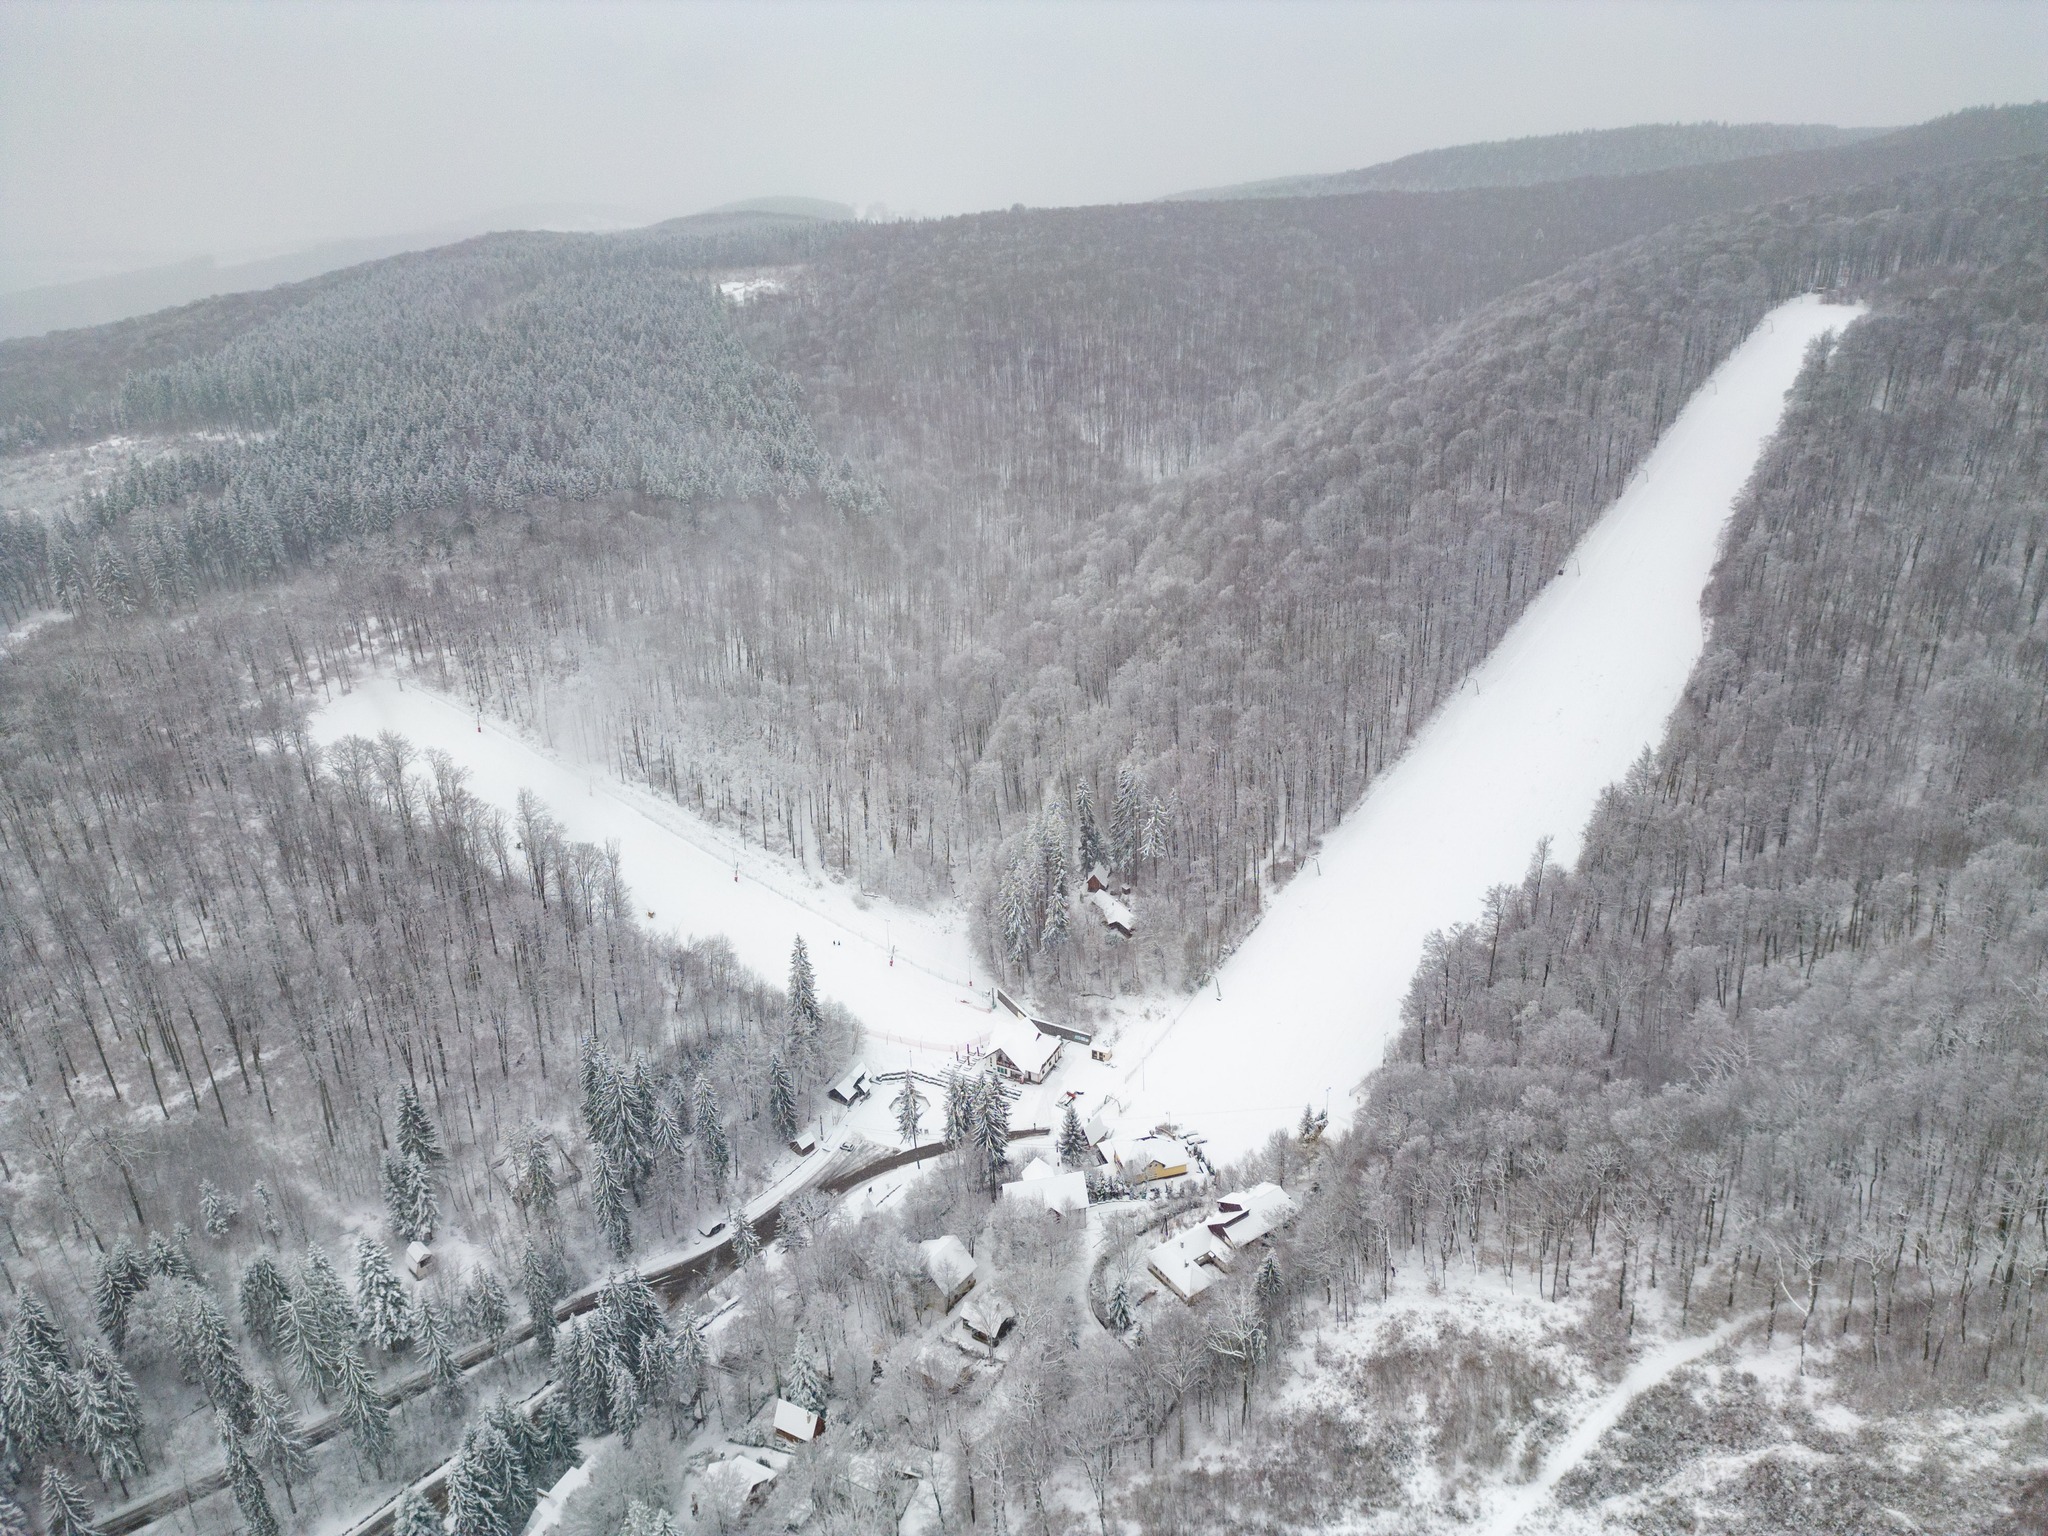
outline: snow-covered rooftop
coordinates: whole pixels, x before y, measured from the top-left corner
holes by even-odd
[[[1004,1184],[1001,1191],[1002,1197],[1007,1202],[1042,1205],[1046,1210],[1063,1211],[1085,1210],[1089,1202],[1085,1175],[1078,1170],[1061,1173],[1055,1172],[1048,1167],[1043,1175],[1034,1177],[1028,1168],[1021,1180]]]

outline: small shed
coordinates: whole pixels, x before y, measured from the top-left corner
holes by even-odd
[[[974,1343],[992,1351],[1015,1326],[1016,1314],[1013,1306],[999,1294],[984,1290],[971,1297],[960,1309],[959,1325]]]
[[[1110,891],[1110,877],[1106,866],[1099,862],[1090,869],[1086,879],[1086,889],[1089,894]]]
[[[1135,929],[1135,916],[1130,906],[1105,890],[1094,890],[1086,898],[1094,908],[1107,928],[1123,937],[1131,937]]]
[[[828,1097],[849,1106],[868,1096],[870,1089],[868,1073],[863,1064],[857,1064],[828,1090]]]
[[[1227,1267],[1229,1251],[1203,1224],[1187,1229],[1154,1248],[1147,1255],[1147,1269],[1182,1301],[1192,1303],[1212,1285],[1217,1271]]]
[[[977,1275],[976,1262],[964,1243],[956,1235],[947,1234],[918,1244],[926,1280],[936,1294],[941,1310],[949,1311],[975,1286]]]
[[[408,1272],[416,1280],[423,1279],[435,1267],[435,1255],[425,1243],[418,1241],[411,1241],[406,1248],[405,1261]]]
[[[807,1408],[779,1397],[773,1403],[772,1427],[778,1441],[791,1444],[804,1444],[816,1439],[823,1431],[824,1425],[822,1416]]]
[[[741,1456],[731,1456],[711,1462],[699,1475],[699,1496],[709,1499],[713,1507],[734,1517],[762,1496],[767,1484],[773,1480],[777,1473],[758,1462]]]

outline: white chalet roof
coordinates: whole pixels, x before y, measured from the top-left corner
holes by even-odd
[[[772,1480],[777,1473],[755,1460],[734,1456],[712,1462],[699,1474],[700,1486],[722,1501],[729,1500],[735,1506],[743,1504],[764,1484]]]
[[[1241,1248],[1267,1235],[1290,1220],[1295,1213],[1295,1204],[1283,1188],[1271,1182],[1263,1182],[1247,1190],[1230,1192],[1220,1199],[1216,1211],[1206,1221],[1207,1230],[1234,1248]]]
[[[1031,1181],[1057,1177],[1058,1170],[1042,1157],[1034,1156],[1024,1167],[1021,1174],[1021,1181]]]
[[[1106,925],[1120,929],[1128,934],[1135,930],[1135,916],[1130,906],[1105,890],[1097,890],[1090,893],[1087,899],[1094,907]]]
[[[815,1438],[819,1431],[819,1416],[812,1411],[782,1398],[776,1398],[773,1412],[773,1429],[777,1434],[793,1440],[806,1442]]]
[[[828,1090],[829,1096],[842,1103],[850,1105],[868,1093],[868,1074],[864,1063],[856,1063],[852,1069]]]
[[[992,1027],[987,1048],[990,1054],[1000,1053],[1019,1072],[1034,1078],[1042,1078],[1051,1068],[1065,1043],[1060,1037],[1043,1033],[1030,1023],[999,1017]]]
[[[920,1254],[927,1274],[937,1288],[949,1297],[974,1280],[977,1262],[960,1238],[950,1234],[919,1243]]]
[[[1148,1255],[1148,1268],[1173,1290],[1183,1301],[1192,1301],[1205,1292],[1214,1281],[1216,1265],[1227,1262],[1228,1252],[1204,1225],[1198,1225],[1187,1229],[1154,1248]]]
[[[1001,1194],[1005,1202],[1038,1204],[1051,1211],[1068,1211],[1085,1210],[1089,1203],[1086,1176],[1079,1170],[1057,1173],[1047,1168],[1044,1174],[1034,1176],[1028,1168],[1023,1179],[1003,1184]]]

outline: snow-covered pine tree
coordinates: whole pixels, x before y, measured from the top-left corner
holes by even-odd
[[[779,1136],[786,1141],[794,1138],[798,1129],[796,1089],[793,1080],[780,1052],[771,1053],[769,1069],[768,1106],[772,1122]]]
[[[758,1233],[746,1215],[743,1207],[735,1207],[731,1216],[732,1242],[736,1267],[744,1268],[760,1252],[762,1245]]]
[[[534,1486],[538,1489],[552,1487],[566,1471],[578,1464],[581,1454],[573,1419],[559,1393],[545,1398],[535,1406],[532,1414],[529,1444]]]
[[[173,1348],[187,1374],[198,1384],[213,1407],[227,1414],[238,1429],[245,1429],[250,1421],[252,1392],[226,1317],[208,1291],[187,1281],[178,1286],[173,1309]]]
[[[510,1322],[510,1306],[502,1283],[489,1265],[480,1265],[468,1274],[461,1301],[464,1327],[471,1336],[483,1342],[494,1343],[503,1335]]]
[[[27,1511],[6,1489],[0,1489],[0,1536],[33,1536]]]
[[[125,1236],[100,1261],[95,1271],[94,1298],[97,1323],[110,1345],[117,1350],[125,1348],[128,1315],[132,1301],[147,1289],[150,1277],[147,1267]]]
[[[384,1244],[366,1233],[358,1235],[355,1302],[361,1321],[361,1338],[388,1353],[404,1349],[413,1339],[413,1307],[392,1266]]]
[[[1081,778],[1076,783],[1073,798],[1077,824],[1079,865],[1084,877],[1098,865],[1107,867],[1110,861],[1109,852],[1096,824],[1093,808],[1093,789],[1089,779]]]
[[[224,1413],[216,1413],[216,1430],[222,1446],[230,1489],[247,1536],[279,1536],[280,1527],[267,1497],[257,1465],[240,1435]]]
[[[143,1429],[142,1400],[134,1382],[107,1347],[89,1340],[81,1346],[79,1368],[68,1376],[71,1441],[94,1463],[104,1484],[125,1486],[125,1480],[144,1468],[141,1441]]]
[[[528,1223],[551,1227],[555,1220],[558,1187],[548,1132],[536,1122],[528,1121],[515,1132],[510,1145],[511,1190],[515,1203]]]
[[[259,1253],[245,1266],[237,1288],[239,1310],[250,1335],[265,1349],[276,1350],[281,1342],[280,1332],[282,1313],[292,1300],[291,1287],[280,1268],[268,1254]]]
[[[798,1068],[808,1075],[818,1069],[822,1012],[817,993],[814,970],[803,937],[799,935],[794,939],[790,964],[787,1003],[790,1037]]]
[[[290,1511],[296,1513],[293,1480],[303,1477],[310,1465],[310,1445],[291,1397],[271,1383],[259,1382],[254,1387],[251,1424],[247,1439],[252,1455],[278,1482],[285,1493]]]
[[[1001,1173],[1008,1156],[1010,1101],[1001,1077],[991,1067],[974,1081],[970,1134],[970,1139],[976,1153],[979,1172],[985,1187],[994,1190],[999,1187]]]
[[[959,1070],[954,1068],[948,1070],[945,1080],[946,1105],[944,1138],[948,1146],[957,1148],[966,1145],[972,1137],[974,1121],[974,1082]]]
[[[430,1298],[421,1296],[416,1307],[414,1333],[438,1390],[446,1394],[460,1395],[464,1374],[457,1360],[454,1334],[442,1306]]]
[[[551,1240],[551,1234],[531,1233],[522,1255],[521,1288],[534,1327],[537,1350],[544,1361],[552,1356],[556,1329],[555,1307],[567,1289],[566,1270],[559,1244]]]
[[[445,1536],[443,1517],[426,1499],[408,1487],[399,1494],[395,1507],[391,1536]]]
[[[900,1139],[906,1148],[916,1147],[921,1132],[923,1112],[927,1101],[918,1089],[915,1080],[906,1073],[901,1087],[892,1102]]]
[[[680,1161],[688,1151],[691,1130],[690,1095],[680,1084],[673,1083],[658,1096],[654,1125],[654,1143],[657,1151]]]
[[[1277,1312],[1285,1301],[1285,1283],[1275,1254],[1269,1250],[1265,1255],[1255,1276],[1253,1290],[1257,1301],[1269,1316]]]
[[[621,1149],[625,1157],[630,1189],[637,1203],[655,1169],[658,1106],[652,1066],[644,1052],[636,1049],[629,1071],[624,1075],[620,1087],[620,1100],[623,1112],[623,1139]]]
[[[733,1167],[730,1140],[720,1117],[720,1106],[716,1093],[706,1076],[699,1074],[695,1086],[696,1109],[694,1133],[703,1169],[711,1181],[713,1198],[722,1200]]]
[[[686,1304],[670,1326],[675,1342],[672,1356],[678,1386],[693,1397],[701,1390],[710,1362],[709,1348],[704,1336],[702,1323],[693,1308]]]
[[[437,1130],[428,1116],[416,1091],[410,1085],[399,1085],[396,1138],[399,1155],[417,1159],[429,1170],[437,1169],[446,1162],[446,1153]]]
[[[1064,1165],[1072,1167],[1093,1165],[1095,1161],[1093,1149],[1073,1103],[1069,1102],[1065,1107],[1057,1142],[1057,1154]]]
[[[45,1465],[41,1483],[41,1498],[46,1536],[100,1536],[98,1529],[92,1522],[90,1505],[75,1484],[56,1465]]]
[[[438,1222],[438,1199],[428,1165],[417,1156],[394,1152],[384,1158],[381,1171],[381,1186],[391,1232],[402,1241],[431,1241]]]
[[[1128,872],[1135,858],[1138,847],[1142,792],[1141,783],[1135,770],[1126,765],[1118,770],[1108,829],[1108,850],[1111,869]]]
[[[590,1183],[593,1216],[614,1257],[622,1260],[628,1256],[632,1247],[631,1219],[627,1208],[628,1190],[620,1155],[613,1146],[600,1146],[592,1163]]]
[[[336,1341],[353,1341],[361,1332],[361,1322],[350,1295],[332,1261],[322,1248],[310,1247],[302,1264],[294,1298],[300,1308],[309,1308],[320,1321],[327,1336]]]
[[[200,1187],[200,1204],[203,1230],[214,1239],[224,1238],[239,1214],[238,1207],[210,1180],[202,1180]]]
[[[375,1465],[380,1464],[391,1445],[391,1415],[354,1339],[350,1337],[336,1362],[335,1383],[338,1417],[351,1433],[360,1451]]]
[[[821,1416],[826,1410],[826,1395],[819,1375],[808,1335],[800,1332],[795,1342],[788,1371],[784,1378],[782,1397]]]
[[[997,898],[998,916],[1005,954],[1014,966],[1026,963],[1041,922],[1033,864],[1022,856],[1011,864],[1002,881]]]
[[[1110,1328],[1119,1335],[1128,1334],[1136,1321],[1127,1282],[1120,1278],[1113,1287],[1106,1306],[1107,1317]]]
[[[182,1243],[175,1243],[153,1232],[148,1239],[146,1266],[153,1275],[169,1279],[196,1281],[200,1278],[188,1252]]]

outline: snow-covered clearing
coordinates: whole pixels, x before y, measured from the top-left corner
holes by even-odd
[[[1521,876],[1540,838],[1553,839],[1553,856],[1569,864],[1599,794],[1658,738],[1705,643],[1699,604],[1731,508],[1779,420],[1809,343],[1862,313],[1808,296],[1776,308],[1687,405],[1631,483],[1509,633],[1291,884],[1271,898],[1266,914],[1208,987],[1176,1014],[1129,1025],[1117,1051],[1127,1125],[1172,1120],[1203,1133],[1218,1161],[1252,1148],[1310,1103],[1343,1116],[1343,1099],[1381,1060],[1428,934],[1477,917],[1485,891]]]
[[[982,1042],[992,1025],[986,991],[977,994],[975,965],[961,914],[924,912],[861,895],[846,885],[816,879],[775,854],[748,845],[652,794],[534,747],[507,728],[430,691],[380,676],[331,701],[314,715],[312,732],[325,745],[346,736],[396,732],[422,750],[442,750],[469,774],[469,789],[507,815],[515,813],[520,790],[531,790],[571,838],[596,844],[617,843],[624,878],[651,926],[681,937],[725,937],[740,962],[771,981],[786,977],[793,938],[805,936],[822,994],[845,1005],[865,1024],[872,1057],[906,1057],[931,1070],[942,1066],[958,1048]]]

